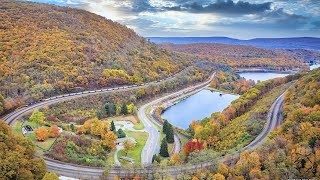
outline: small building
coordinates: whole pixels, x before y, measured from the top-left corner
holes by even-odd
[[[29,125],[25,125],[27,126],[22,126],[22,134],[25,135],[29,133],[33,132],[33,128]]]

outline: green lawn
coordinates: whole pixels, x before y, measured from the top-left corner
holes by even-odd
[[[25,136],[30,139],[31,139],[34,144],[35,144],[37,148],[36,149],[37,152],[40,152],[44,150],[49,150],[49,149],[54,142],[56,138],[49,138],[45,141],[44,142],[40,142],[36,141],[35,135],[34,133],[30,133]],[[20,121],[16,121],[13,126],[14,132],[22,135],[22,122]],[[26,121],[23,124],[23,126],[30,125],[34,130],[38,127],[37,126],[34,122]],[[47,129],[50,127],[43,126]]]
[[[22,129],[22,122],[20,121],[15,121],[12,128],[13,128],[14,132],[17,134],[22,134],[21,127]]]
[[[134,159],[135,163],[141,163],[141,154],[144,146],[148,138],[148,133],[143,132],[139,132],[125,131],[126,135],[129,137],[133,137],[136,141],[137,143],[133,150],[129,151],[127,156]],[[118,158],[120,159],[120,157],[125,155],[122,149],[118,154]]]
[[[112,151],[109,155],[108,159],[107,160],[107,164],[109,165],[113,165],[114,163],[114,151]]]
[[[132,127],[136,130],[140,130],[144,129],[144,126],[142,122],[140,122],[136,124]]]
[[[178,136],[181,142],[181,147],[183,147],[189,140],[190,142],[190,139],[183,135],[178,134]]]

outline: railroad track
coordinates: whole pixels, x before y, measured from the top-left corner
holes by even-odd
[[[197,164],[189,165],[185,165],[165,167],[155,167],[149,166],[138,168],[128,169],[117,167],[110,169],[109,173],[108,178],[112,179],[116,176],[121,176],[121,177],[137,175],[146,175],[148,179],[152,179],[154,174],[169,174],[173,177],[177,177],[179,174],[190,173],[203,168],[207,168],[211,167],[215,163],[211,161]],[[109,91],[110,92],[124,91],[144,87],[151,83],[134,86],[127,86],[115,88],[94,91],[77,94],[70,95],[70,94],[51,98],[35,104],[17,110],[3,117],[4,120],[10,125],[24,114],[33,110],[36,109],[63,101],[86,96],[91,95],[105,93]],[[41,157],[44,158],[47,165],[48,170],[56,173],[60,175],[77,178],[86,179],[99,179],[104,171],[104,168],[100,167],[92,167],[80,165],[66,163],[59,161],[54,160],[46,157]],[[247,146],[243,148],[240,152],[247,150],[252,150],[259,146],[264,141],[267,136],[276,126],[281,124],[281,112],[285,93],[283,93],[273,104],[270,109],[266,125],[261,133]],[[220,161],[224,158],[222,157],[216,160]],[[159,82],[153,82],[156,83],[161,83]],[[171,77],[167,79],[174,78]],[[208,81],[204,82],[207,83]]]

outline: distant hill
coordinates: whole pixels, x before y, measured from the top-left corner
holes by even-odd
[[[212,43],[202,43],[180,44],[164,43],[162,44],[158,44],[162,47],[174,51],[182,53],[186,53],[199,56],[205,58],[211,59],[216,61],[225,63],[233,67],[239,68],[240,67],[258,67],[277,68],[284,69],[291,68],[289,69],[298,68],[306,68],[304,63],[320,62],[320,52],[318,51],[303,50],[299,49],[295,50],[273,49],[269,49],[259,48],[253,46],[235,45],[222,44]]]
[[[125,84],[132,84],[159,79],[175,74],[189,65],[187,58],[160,48],[153,43],[147,41],[125,26],[84,10],[45,4],[26,2],[0,0],[0,93],[6,97],[27,96],[34,96],[38,99],[47,96],[80,89],[88,89]]]
[[[259,38],[247,40],[243,40],[230,38],[226,37],[146,37],[151,41],[157,43],[170,43],[179,44],[202,43],[217,43],[237,45],[251,45],[257,47],[275,49],[297,49],[316,50],[320,50],[320,38],[307,37],[289,38]]]

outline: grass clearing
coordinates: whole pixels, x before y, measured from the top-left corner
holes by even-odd
[[[121,116],[111,117],[107,119],[110,121],[128,121],[133,123],[134,124],[138,124],[139,122],[139,120],[136,116],[130,115],[126,116]]]
[[[133,126],[133,128],[136,130],[143,130],[144,128],[144,124],[141,122],[138,123]]]
[[[185,147],[183,146],[189,141],[191,140],[187,137],[178,133],[178,138],[180,139],[181,143],[181,147]]]
[[[135,163],[141,163],[141,155],[143,148],[145,145],[148,138],[148,133],[143,132],[139,132],[125,131],[128,137],[133,137],[136,141],[137,143],[133,150],[129,151],[127,156],[134,159]],[[118,154],[118,156],[119,160],[121,156],[124,156],[124,153],[122,149]]]
[[[114,163],[114,152],[115,154],[114,150],[111,154],[110,152],[108,159],[106,161],[108,165],[113,165]]]

